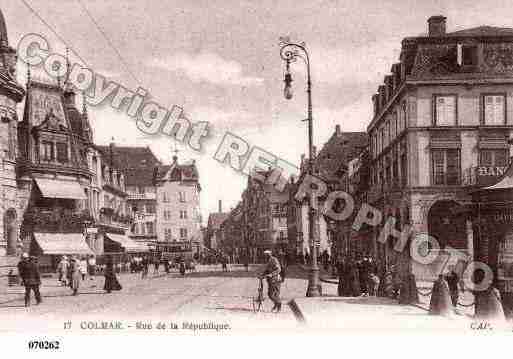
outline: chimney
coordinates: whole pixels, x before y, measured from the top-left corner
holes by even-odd
[[[445,17],[441,15],[436,15],[438,16],[431,16],[428,20],[428,36],[433,37],[438,37],[445,36],[446,32],[446,17]]]
[[[336,124],[335,131],[336,137],[340,137],[341,133],[341,131],[340,124]]]
[[[222,213],[222,200],[219,200],[218,203],[218,212],[221,213]]]

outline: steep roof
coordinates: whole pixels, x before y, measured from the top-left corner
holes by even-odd
[[[513,28],[500,27],[486,26],[479,26],[473,28],[465,29],[448,33],[447,32],[446,36],[455,36],[459,37],[466,36],[470,37],[489,36],[513,36]]]
[[[209,215],[208,222],[208,228],[211,230],[215,230],[213,231],[220,229],[222,223],[228,218],[230,214],[228,213],[218,212],[216,213],[212,213]]]
[[[109,162],[110,158],[112,152],[112,161],[114,166],[124,172],[126,184],[128,186],[151,186],[153,183],[153,176],[154,168],[161,164],[149,147],[112,146],[96,146],[106,157]]]
[[[169,171],[171,171],[171,174],[169,180],[174,181],[199,181],[199,175],[194,161],[189,163],[178,163],[176,158],[174,163],[170,165],[160,165],[155,167],[153,179],[156,181],[160,181],[165,179],[164,178]]]
[[[368,144],[368,136],[366,132],[335,132],[329,140],[325,144],[319,153],[316,159],[316,166],[319,171],[319,175],[326,180],[333,181],[340,179],[340,174],[339,170],[348,165],[348,162],[357,156]]]

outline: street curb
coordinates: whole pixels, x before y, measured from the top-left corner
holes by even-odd
[[[294,316],[298,322],[302,324],[306,324],[306,321],[304,316],[296,302],[295,299],[291,299],[287,304],[290,308]]]

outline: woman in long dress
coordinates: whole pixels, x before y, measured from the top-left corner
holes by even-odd
[[[70,266],[71,275],[71,279],[70,286],[73,291],[73,295],[77,295],[78,294],[78,290],[80,286],[81,275],[80,268],[80,261],[75,257],[73,257]]]
[[[104,290],[108,293],[112,293],[110,292],[114,290],[117,291],[122,289],[122,287],[119,282],[116,276],[113,260],[112,256],[108,256],[107,259],[104,273],[105,279]]]

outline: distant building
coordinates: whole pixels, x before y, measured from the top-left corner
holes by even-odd
[[[121,170],[124,176],[125,186],[127,196],[125,213],[132,217],[132,221],[128,233],[129,238],[139,243],[153,246],[157,240],[156,221],[156,208],[157,204],[156,189],[153,181],[154,169],[161,164],[149,147],[140,147],[116,146],[112,144],[109,146],[98,146],[107,159],[111,158],[117,168]]]
[[[229,214],[222,212],[222,203],[219,199],[219,209],[217,213],[211,213],[209,216],[207,225],[205,243],[207,247],[214,251],[217,251],[221,242],[221,236],[220,232],[221,224],[228,218]]]
[[[201,187],[199,181],[199,174],[194,160],[188,163],[178,163],[178,156],[174,156],[172,165],[163,165],[156,167],[153,178],[154,183],[156,187],[157,205],[157,216],[156,229],[157,237],[159,242],[177,242],[190,245],[194,253],[199,253],[202,247],[200,197]]]
[[[287,223],[287,217],[290,187],[287,184],[282,191],[278,190],[275,185],[265,182],[265,180],[271,173],[270,171],[258,171],[264,180],[262,181],[253,176],[248,176],[247,186],[242,195],[242,218],[244,225],[242,234],[243,234],[245,242],[244,246],[249,248],[251,260],[256,261],[263,258],[263,251],[267,249],[285,253],[289,253],[289,243]]]
[[[364,132],[345,132],[341,131],[340,125],[336,125],[334,133],[324,145],[318,155],[314,154],[314,175],[326,183],[329,192],[343,189],[343,179],[348,170],[349,162],[362,151],[368,145],[368,135]],[[308,160],[303,156],[301,160],[299,181],[291,185],[288,214],[289,232],[289,242],[294,246],[293,250],[298,257],[310,254],[312,245],[309,238],[309,222],[308,217],[309,203],[306,197],[299,203],[295,197],[301,182],[308,171]],[[315,237],[318,243],[319,253],[326,251],[330,254],[341,252],[348,240],[347,234],[344,228],[344,224],[326,217],[318,213]],[[323,203],[326,198],[319,198],[320,209]]]

